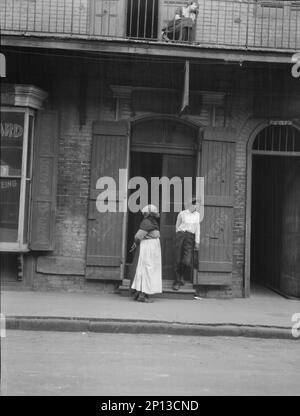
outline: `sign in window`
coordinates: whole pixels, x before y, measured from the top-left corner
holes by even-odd
[[[27,241],[28,219],[28,208],[31,182],[31,162],[33,122],[33,112],[29,109],[13,107],[15,108],[2,108],[1,111],[0,174],[0,251],[15,251],[22,250]]]

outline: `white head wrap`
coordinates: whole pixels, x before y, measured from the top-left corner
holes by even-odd
[[[147,205],[142,209],[142,212],[143,214],[148,213],[158,213],[158,210],[156,206],[151,204]]]

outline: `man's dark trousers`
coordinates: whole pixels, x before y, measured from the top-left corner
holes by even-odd
[[[195,236],[193,233],[180,231],[176,233],[175,250],[175,254],[176,258],[175,263],[175,275],[174,284],[179,283],[184,284],[185,280],[190,280],[191,275],[191,271],[193,260],[194,249],[195,243]]]

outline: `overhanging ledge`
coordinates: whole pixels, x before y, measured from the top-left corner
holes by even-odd
[[[226,47],[219,48],[196,45],[183,45],[167,44],[160,42],[147,42],[124,39],[112,40],[113,39],[106,40],[84,39],[72,37],[47,35],[43,34],[38,36],[19,34],[7,35],[2,32],[1,39],[2,47],[16,47],[63,50],[90,52],[109,53],[133,55],[181,58],[202,59],[207,59],[238,63],[247,62],[281,63],[290,64],[294,51],[276,51],[224,48]]]

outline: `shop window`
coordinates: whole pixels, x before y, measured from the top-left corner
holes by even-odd
[[[34,114],[32,110],[23,108],[11,107],[1,108],[1,141],[0,148],[1,152],[0,165],[0,251],[26,251],[28,247],[28,233],[29,207],[31,190],[32,172],[32,152],[33,118]]]
[[[150,39],[157,38],[158,24],[158,0],[128,0],[127,13],[127,36],[130,37],[137,38]]]

